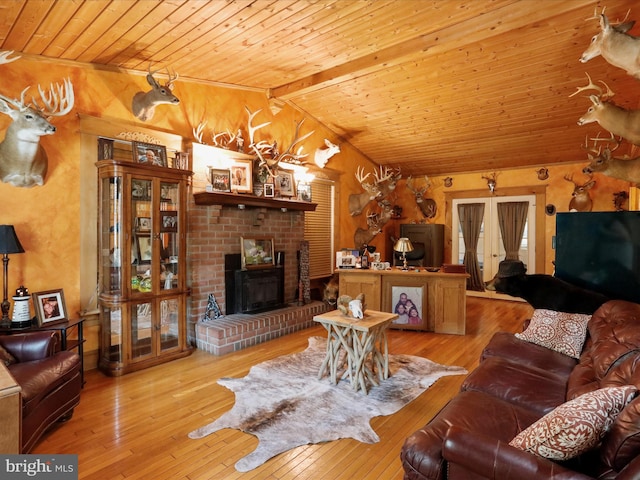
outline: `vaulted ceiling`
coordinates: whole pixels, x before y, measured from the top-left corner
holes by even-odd
[[[622,19],[631,9],[630,19],[640,19],[640,6],[629,0],[472,0],[228,0],[143,0],[1,0],[0,5],[0,49],[113,68],[146,71],[151,61],[154,66],[170,66],[184,80],[213,82],[260,90],[314,117],[379,165],[400,166],[405,174],[430,175],[536,166],[587,160],[580,147],[587,135],[593,136],[602,131],[597,125],[578,126],[576,122],[591,104],[583,95],[568,96],[586,82],[585,71],[596,81],[604,79],[616,94],[614,102],[626,108],[638,108],[640,82],[598,57],[583,65],[578,59],[600,27],[596,19],[586,20],[605,5],[610,20]],[[639,36],[639,27],[628,32]]]

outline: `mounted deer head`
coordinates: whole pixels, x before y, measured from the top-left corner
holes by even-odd
[[[426,174],[424,177],[426,183],[423,187],[417,190],[413,186],[413,178],[409,176],[406,184],[408,189],[414,194],[415,200],[423,215],[427,218],[431,218],[435,217],[437,210],[436,202],[432,199],[423,197],[424,195],[431,186],[431,182]]]
[[[314,161],[318,167],[323,168],[325,167],[329,159],[334,155],[340,152],[340,147],[334,144],[327,139],[324,140],[324,141],[327,148],[320,148],[316,149],[314,156]]]
[[[590,164],[583,168],[583,174],[592,175],[595,173],[601,173],[610,177],[630,182],[640,186],[640,157],[630,159],[624,158],[616,158],[611,155],[620,145],[620,141],[611,136],[607,141],[612,141],[616,144],[611,149],[608,144],[603,149],[599,148],[597,150],[594,148],[589,149],[586,140],[583,148],[587,149]],[[603,141],[598,138],[594,140],[594,147],[597,141]]]
[[[624,23],[628,16],[629,12],[622,22],[610,23],[606,15],[604,14],[605,8],[603,8],[602,12],[599,16],[595,7],[594,16],[586,20],[599,19],[601,31],[596,35],[592,37],[590,46],[585,50],[580,59],[580,62],[585,63],[594,58],[600,55],[611,65],[624,69],[627,73],[640,79],[640,38],[634,37],[626,33],[634,26],[635,21],[628,22]]]
[[[176,105],[181,101],[171,93],[174,87],[173,82],[178,79],[178,74],[171,74],[167,68],[168,81],[163,85],[159,84],[153,76],[160,70],[151,71],[151,63],[149,66],[149,72],[146,77],[148,83],[151,85],[152,89],[147,92],[140,91],[135,94],[132,101],[132,112],[139,120],[146,121],[151,120],[155,113],[155,107],[162,104]]]
[[[370,201],[375,199],[379,201],[385,198],[394,190],[401,175],[400,170],[380,166],[379,173],[374,170],[374,183],[365,181],[370,177],[370,173],[364,174],[364,168],[358,167],[356,174],[356,178],[365,192],[358,194],[351,194],[348,199],[349,205],[349,209],[351,216],[355,216],[359,215]]]
[[[588,212],[592,210],[592,200],[588,191],[595,185],[595,181],[592,179],[592,175],[588,175],[588,180],[583,184],[576,183],[573,179],[573,175],[568,175],[563,176],[566,181],[570,182],[574,185],[574,189],[572,193],[572,198],[569,204],[569,211]]]
[[[614,135],[620,136],[636,145],[640,145],[640,110],[627,110],[612,103],[606,100],[615,95],[605,82],[600,82],[608,89],[605,93],[601,87],[594,84],[588,74],[586,74],[589,81],[589,85],[582,87],[578,87],[576,91],[570,97],[586,90],[595,90],[599,95],[589,95],[592,105],[582,117],[577,121],[578,125],[583,125],[596,122],[609,132]]]
[[[390,220],[393,210],[389,202],[382,201],[377,203],[381,212],[377,212],[367,211],[367,228],[365,229],[358,227],[354,235],[354,244],[356,248],[362,248],[365,244],[369,244],[376,235],[382,231],[382,227]]]
[[[494,172],[489,176],[481,176],[481,178],[486,180],[487,181],[487,185],[489,189],[492,194],[496,192],[495,191],[497,184],[497,177],[498,173]]]
[[[49,122],[50,117],[64,116],[74,107],[74,95],[73,86],[70,79],[65,79],[63,85],[57,84],[51,86],[47,95],[39,85],[38,88],[43,106],[38,105],[34,98],[29,106],[25,101],[25,94],[30,87],[26,87],[22,92],[20,100],[9,98],[0,94],[0,112],[10,116],[12,121],[6,132],[4,140],[0,145],[0,181],[19,187],[29,187],[37,185],[43,185],[48,168],[48,161],[46,153],[39,142],[41,136],[54,134],[57,128]]]

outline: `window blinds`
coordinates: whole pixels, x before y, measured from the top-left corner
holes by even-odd
[[[334,215],[334,186],[332,181],[317,179],[311,183],[312,202],[317,204],[316,211],[305,211],[305,228],[304,237],[309,243],[310,279],[332,276],[334,268],[333,249],[334,227],[333,223]]]

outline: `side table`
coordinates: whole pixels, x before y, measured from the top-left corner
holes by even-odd
[[[392,321],[398,318],[397,314],[370,310],[366,310],[363,319],[356,319],[343,315],[338,309],[320,315],[314,316],[314,320],[324,326],[328,333],[327,344],[327,353],[319,372],[319,379],[328,372],[331,383],[336,384],[342,377],[349,377],[353,390],[361,390],[367,395],[368,385],[376,386],[389,376],[388,348],[386,332]],[[342,366],[341,355],[345,352],[347,365],[343,374],[338,378],[339,370]]]
[[[50,325],[46,324],[40,327],[34,326],[23,328],[4,328],[0,329],[0,334],[8,334],[23,333],[33,331],[56,331],[60,339],[60,344],[61,350],[71,350],[76,349],[80,357],[81,367],[81,380],[83,387],[85,382],[84,377],[84,369],[83,346],[85,341],[83,333],[83,328],[84,318],[78,318],[56,323]]]

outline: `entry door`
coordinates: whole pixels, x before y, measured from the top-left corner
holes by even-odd
[[[499,262],[505,259],[505,252],[498,220],[498,204],[505,202],[525,202],[529,204],[527,219],[522,240],[519,251],[519,258],[526,265],[528,274],[535,273],[535,229],[536,199],[534,195],[520,196],[469,198],[453,200],[452,217],[452,231],[458,233],[457,238],[453,237],[452,248],[452,257],[456,263],[463,263],[465,250],[464,241],[458,215],[458,204],[485,203],[484,217],[478,241],[477,253],[483,281],[486,282],[492,279],[498,271]],[[488,291],[483,292],[467,291],[469,295],[493,298],[514,298]]]

